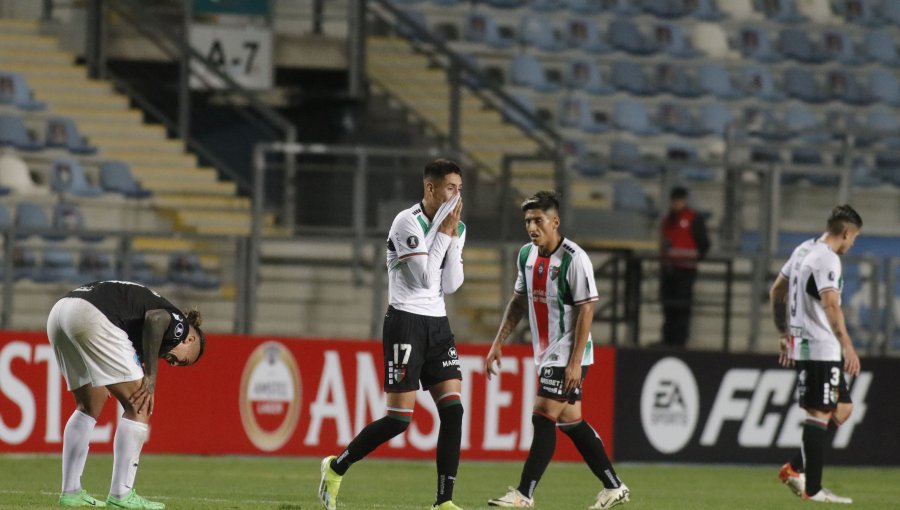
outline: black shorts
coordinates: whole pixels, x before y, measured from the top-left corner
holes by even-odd
[[[385,316],[383,326],[384,376],[384,391],[389,392],[416,391],[421,385],[425,390],[442,381],[453,379],[462,379],[458,356],[453,335],[447,317],[436,317],[420,315],[406,312],[389,307]]]
[[[838,403],[852,403],[848,385],[843,373],[843,361],[797,361],[798,373],[798,392],[800,406],[807,409],[832,410],[836,408]]]
[[[588,365],[582,365],[581,380],[576,388],[567,394],[562,394],[565,375],[565,367],[545,367],[539,370],[538,392],[538,396],[543,397],[562,402],[564,401],[572,404],[582,400],[582,383],[588,372]]]

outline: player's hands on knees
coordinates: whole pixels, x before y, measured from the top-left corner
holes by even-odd
[[[859,374],[861,367],[860,360],[854,348],[851,346],[844,351],[844,371],[850,375],[855,377]]]
[[[485,372],[489,381],[493,375],[498,375],[502,367],[501,364],[501,351],[492,347],[485,359],[484,366]],[[496,363],[496,370],[494,367],[494,363]]]
[[[779,338],[779,346],[780,350],[779,357],[779,362],[780,366],[787,368],[794,366],[795,362],[790,356],[791,352],[791,342],[789,337],[783,336]]]
[[[154,402],[153,394],[155,387],[155,376],[144,376],[139,387],[129,398],[129,400],[137,414],[152,414]]]
[[[458,236],[458,227],[461,217],[462,205],[463,207],[462,198],[461,196],[458,203],[443,221],[440,226],[440,232],[451,236]]]
[[[582,370],[580,365],[576,366],[567,365],[564,373],[563,394],[567,395],[577,388],[581,380]]]

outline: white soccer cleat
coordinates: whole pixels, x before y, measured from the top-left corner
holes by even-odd
[[[785,463],[779,471],[779,479],[797,496],[801,498],[805,490],[805,474],[795,471],[792,467],[790,463]]]
[[[319,499],[323,506],[327,510],[336,510],[337,497],[341,482],[342,476],[337,474],[330,468],[330,463],[336,456],[328,456],[323,459],[321,463],[320,470],[321,477],[318,491]]]
[[[822,488],[821,490],[812,496],[808,495],[804,492],[803,497],[804,500],[829,503],[851,504],[854,501],[850,498],[839,496],[835,494],[826,488]]]
[[[499,498],[495,498],[488,501],[488,506],[519,508],[534,508],[534,500],[525,496],[516,489],[509,486],[509,491],[503,496]]]
[[[630,501],[630,491],[625,484],[621,484],[619,488],[607,489],[605,488],[598,493],[596,501],[593,506],[589,507],[590,510],[603,509],[608,509],[627,502]]]

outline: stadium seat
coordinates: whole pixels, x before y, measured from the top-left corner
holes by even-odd
[[[879,151],[875,157],[875,174],[880,180],[900,186],[900,154],[895,150],[890,151]]]
[[[481,12],[472,12],[467,15],[463,35],[464,39],[469,42],[481,43],[494,48],[508,48],[515,45],[515,40],[514,31],[509,28],[501,28],[492,17],[485,13]]]
[[[858,65],[866,63],[868,60],[865,54],[861,49],[857,47],[852,37],[847,33],[839,29],[829,29],[824,32],[823,38],[823,52],[831,59],[846,65]]]
[[[751,66],[744,69],[742,77],[743,81],[743,87],[747,94],[768,101],[780,101],[785,99],[784,93],[775,86],[774,79],[771,74],[768,67],[760,66]]]
[[[697,121],[684,104],[678,103],[665,102],[660,104],[657,109],[656,120],[658,126],[665,131],[687,137],[692,137],[701,136],[705,134]]]
[[[900,106],[900,82],[894,72],[883,68],[877,68],[872,71],[869,76],[869,91],[874,98],[879,101],[892,106]]]
[[[637,55],[647,55],[655,53],[658,49],[656,43],[648,37],[641,33],[637,25],[632,21],[628,19],[613,19],[608,26],[608,35],[610,44],[615,48],[625,52]]]
[[[79,257],[78,270],[79,276],[83,282],[113,280],[118,278],[108,253],[92,250],[84,250]]]
[[[20,239],[24,239],[29,237],[33,234],[22,231],[33,230],[49,230],[51,225],[44,210],[38,205],[32,202],[24,201],[16,204],[15,223],[16,228],[21,231],[16,236]],[[53,238],[52,233],[49,238]]]
[[[33,180],[26,164],[24,160],[12,151],[3,151],[0,155],[0,195],[5,195],[14,192],[18,194],[29,195],[45,195],[49,192],[47,188],[38,186]]]
[[[47,105],[43,102],[34,100],[32,91],[28,85],[25,79],[21,74],[13,72],[0,72],[0,104],[10,104],[24,110],[34,111],[37,110],[44,110]]]
[[[445,7],[453,7],[462,4],[465,0],[431,0],[434,5]]]
[[[661,50],[669,55],[679,58],[695,58],[702,54],[692,47],[680,25],[665,23],[655,25],[654,30],[656,44]]]
[[[894,148],[900,147],[900,122],[894,110],[883,107],[876,107],[871,110],[866,117],[866,134],[876,140],[881,140],[884,144]]]
[[[688,72],[687,67],[671,62],[662,62],[656,65],[655,84],[658,92],[666,92],[682,98],[692,98],[700,96],[703,92],[700,88],[696,81]]]
[[[576,94],[561,98],[558,116],[558,122],[560,126],[567,127],[576,128],[586,133],[601,133],[609,131],[610,127],[608,117],[605,112],[594,110],[590,101],[586,98]]]
[[[566,0],[566,3],[570,11],[579,14],[596,14],[602,12],[605,8],[605,0]]]
[[[36,140],[36,137],[29,133],[25,125],[21,119],[12,115],[0,114],[0,146],[11,146],[24,151],[39,151],[44,149],[44,145]]]
[[[90,184],[84,171],[79,162],[73,159],[67,159],[63,160],[57,160],[52,163],[51,171],[50,186],[51,190],[58,193],[67,193],[78,196],[87,197],[95,197],[103,194],[103,190],[98,186]]]
[[[560,11],[566,8],[566,4],[564,0],[529,0],[528,5],[534,11],[538,12],[551,13]]]
[[[804,101],[814,103],[823,102],[827,100],[828,96],[817,81],[815,75],[805,68],[794,67],[785,70],[783,80],[783,87],[787,96]]]
[[[172,283],[186,285],[201,289],[213,289],[219,287],[220,281],[207,273],[200,263],[199,259],[195,254],[184,252],[177,252],[170,255],[168,270],[168,278]]]
[[[502,8],[507,8],[511,9],[521,7],[525,5],[525,0],[483,0],[483,2],[493,7]]]
[[[655,87],[651,80],[645,75],[641,66],[637,61],[631,60],[617,60],[612,65],[610,80],[617,89],[637,95],[652,95],[656,92]]]
[[[33,279],[38,269],[37,262],[37,257],[34,249],[18,246],[13,248],[13,259],[14,277],[17,281],[23,279]]]
[[[514,108],[504,104],[502,112],[502,116],[506,122],[515,123],[527,131],[536,128],[533,121]],[[531,97],[523,94],[511,94],[513,101],[532,115],[536,115],[536,107]]]
[[[626,130],[632,133],[643,136],[650,136],[659,134],[660,130],[652,120],[645,107],[641,102],[629,99],[623,99],[615,104],[613,119],[617,128]]]
[[[604,0],[605,9],[615,14],[622,16],[636,16],[641,13],[640,2],[633,0]]]
[[[34,273],[32,278],[35,282],[44,283],[54,283],[58,282],[77,283],[82,283],[80,274],[76,266],[74,254],[70,251],[64,248],[58,247],[49,247],[44,249],[42,256],[42,262],[38,269]]]
[[[613,93],[615,90],[613,86],[605,81],[595,61],[591,59],[578,58],[568,61],[566,77],[566,83],[569,87],[597,95],[607,95]]]
[[[718,8],[717,0],[696,0],[694,9],[690,14],[695,18],[706,21],[719,21],[727,17],[726,13],[725,13]]]
[[[826,79],[827,94],[831,99],[838,100],[857,106],[868,105],[875,101],[876,97],[869,93],[866,87],[862,86],[857,80],[856,73],[845,69],[836,69],[828,72]]]
[[[887,29],[881,29],[866,31],[864,38],[864,43],[867,54],[873,59],[884,65],[895,67],[900,66],[900,62],[895,41],[891,31]]]
[[[780,53],[787,57],[804,63],[815,64],[823,62],[828,59],[828,55],[817,43],[812,40],[808,34],[807,29],[803,28],[790,28],[781,31],[779,35],[778,46]]]
[[[788,132],[784,126],[776,118],[771,110],[757,106],[748,106],[743,109],[740,124],[750,134],[768,140],[782,141],[791,137],[792,133]],[[769,161],[765,156],[772,153],[779,154],[776,149],[766,146],[763,151],[756,154],[751,149],[751,159],[758,160],[756,156],[763,157],[762,161]],[[778,156],[774,161],[780,161],[780,156]]]
[[[130,198],[147,198],[153,195],[152,191],[143,188],[133,177],[127,164],[120,161],[104,161],[100,163],[100,187],[105,191],[119,193]]]
[[[656,212],[649,197],[644,193],[643,189],[638,181],[631,179],[622,179],[614,182],[613,187],[613,206],[615,210],[635,212],[648,216],[655,216]]]
[[[679,18],[688,14],[690,11],[687,4],[684,0],[642,0],[641,6],[645,12],[661,18]]]
[[[863,158],[858,158],[852,163],[851,185],[859,187],[874,187],[883,185],[883,181],[875,175],[875,173],[871,167],[867,164]]]
[[[787,129],[793,136],[798,137],[808,142],[812,142],[825,143],[831,140],[832,136],[830,132],[817,118],[815,114],[805,105],[791,105],[785,111],[784,122]]]
[[[882,21],[875,7],[875,0],[837,0],[832,4],[836,13],[843,17],[846,21],[869,27],[874,27],[882,25]]]
[[[701,106],[700,113],[699,123],[703,131],[709,134],[724,136],[733,119],[731,110],[723,104],[719,103],[706,103]]]
[[[660,172],[660,168],[658,164],[645,158],[641,155],[637,145],[631,142],[623,140],[614,140],[610,145],[609,159],[610,167],[613,171],[617,171],[626,172],[631,175],[642,178],[657,178]]]
[[[801,23],[809,20],[800,13],[794,0],[754,0],[755,8],[763,12],[767,18],[782,23]]]
[[[698,71],[698,81],[700,89],[721,99],[735,99],[742,98],[743,94],[739,88],[735,87],[734,83],[728,71],[719,63],[712,62],[701,65]]]
[[[765,29],[759,28],[746,27],[741,30],[739,36],[739,46],[742,56],[762,62],[771,63],[779,62],[783,60],[783,56],[778,52],[770,38],[769,34]]]
[[[141,252],[133,252],[129,258],[130,262],[130,270],[124,266],[124,260],[120,260],[117,266],[117,271],[123,279],[140,283],[150,286],[158,286],[168,283],[168,279],[164,276],[157,274],[152,265],[147,262],[145,255]]]
[[[712,58],[732,58],[732,51],[729,47],[728,38],[722,27],[714,23],[708,22],[703,22],[695,24],[692,31],[692,45],[700,52]]]
[[[13,225],[13,220],[12,216],[9,211],[9,210],[5,204],[0,203],[0,229],[7,229]]]
[[[105,238],[101,235],[88,233],[84,233],[85,227],[85,222],[83,214],[77,205],[69,202],[59,202],[54,207],[52,214],[52,225],[54,229],[70,234],[77,233],[83,241],[90,242],[99,242]],[[65,238],[64,234],[59,238]]]
[[[563,149],[566,155],[572,159],[571,168],[580,174],[589,177],[601,177],[608,171],[608,164],[605,158],[601,155],[589,150],[586,143],[582,140],[565,140],[563,143]]]
[[[544,92],[549,93],[558,91],[561,87],[561,77],[554,80],[555,75],[551,74],[546,71],[542,62],[532,55],[522,53],[515,56],[512,61],[510,80],[512,84],[526,86],[540,92]]]
[[[591,53],[606,53],[612,50],[606,43],[602,36],[595,20],[588,18],[576,18],[568,20],[567,27],[567,41],[569,46],[573,48],[578,48]]]
[[[536,47],[540,50],[553,52],[562,50],[566,48],[566,44],[563,40],[560,30],[553,26],[549,17],[545,15],[527,15],[522,18],[520,22],[518,35],[521,42],[526,45]]]
[[[889,20],[894,26],[900,26],[900,2],[892,1],[888,0],[881,3],[881,14],[885,20]]]
[[[715,175],[714,170],[705,165],[701,162],[696,150],[693,146],[685,143],[672,143],[667,146],[666,150],[667,164],[677,171],[678,180],[706,182],[712,181]]]
[[[81,154],[86,155],[96,153],[97,148],[88,144],[86,139],[80,134],[75,123],[71,118],[65,117],[51,117],[47,119],[45,141],[46,147],[56,147],[63,148],[74,154]]]

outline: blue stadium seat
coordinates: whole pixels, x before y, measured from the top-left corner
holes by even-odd
[[[20,230],[49,230],[51,225],[44,210],[38,205],[32,202],[24,201],[16,204],[15,223],[16,228]],[[20,240],[30,237],[31,233],[18,232],[17,236]]]
[[[791,105],[785,111],[784,122],[787,129],[793,136],[798,137],[808,142],[816,142],[823,143],[827,142],[832,138],[831,134],[823,124],[819,121],[814,113],[806,105]]]
[[[873,138],[881,141],[887,145],[895,148],[900,146],[900,123],[894,110],[883,107],[876,107],[871,110],[866,117],[866,133]]]
[[[521,7],[525,5],[525,0],[483,0],[483,2],[493,7],[502,8],[507,8],[511,9]]]
[[[50,117],[47,121],[46,128],[45,143],[47,147],[55,147],[64,148],[72,153],[87,155],[96,153],[97,148],[88,144],[86,139],[81,135],[75,123],[71,118],[65,117]]]
[[[531,130],[535,128],[534,122],[518,111],[511,107],[504,105],[502,112],[503,117],[505,121],[516,124],[526,130]],[[532,115],[536,114],[536,107],[531,97],[523,94],[512,94],[511,96],[514,101]]]
[[[648,37],[641,33],[637,25],[632,21],[628,19],[613,19],[608,26],[608,35],[610,44],[615,48],[632,54],[641,55],[647,55],[655,53],[658,49],[657,44]]]
[[[578,58],[569,61],[567,66],[566,83],[569,87],[597,95],[607,95],[613,93],[615,90],[613,86],[605,81],[596,62],[592,59]]]
[[[718,8],[716,0],[696,0],[694,9],[690,14],[694,17],[706,21],[719,21],[724,19],[728,16]]]
[[[656,116],[656,121],[658,125],[662,130],[687,137],[694,137],[701,136],[705,134],[698,121],[690,112],[685,104],[679,103],[664,102],[658,105]]]
[[[652,216],[656,213],[651,201],[648,196],[644,193],[643,189],[638,181],[631,179],[622,179],[614,182],[613,187],[613,209],[620,211],[629,211],[638,213],[648,216]]]
[[[661,23],[654,26],[654,31],[656,43],[662,51],[672,56],[679,58],[695,58],[702,54],[692,47],[680,25],[672,23]]]
[[[0,230],[4,230],[7,229],[13,225],[13,219],[6,205],[0,203]]]
[[[656,92],[655,87],[651,80],[645,75],[641,66],[637,61],[631,60],[618,60],[613,63],[612,67],[610,80],[616,88],[636,95],[652,95]]]
[[[563,0],[529,0],[528,5],[533,11],[547,13],[557,12],[566,8],[566,2]]]
[[[592,134],[607,132],[610,128],[608,116],[605,112],[594,110],[591,103],[588,99],[578,95],[569,95],[561,99],[559,108],[558,119],[559,126],[577,128],[583,132]]]
[[[184,252],[177,252],[170,255],[168,270],[168,278],[172,283],[186,285],[201,289],[214,289],[219,287],[220,283],[218,279],[208,274],[201,264],[199,259],[196,254]]]
[[[614,140],[610,145],[609,160],[611,169],[615,171],[627,172],[627,173],[640,178],[651,178],[658,177],[660,172],[660,168],[658,164],[648,160],[641,155],[637,145],[631,142],[623,140]]]
[[[872,71],[869,76],[869,90],[874,99],[892,106],[900,106],[900,84],[894,72],[883,68],[877,68]]]
[[[754,7],[764,13],[766,17],[775,21],[782,23],[801,23],[809,20],[799,12],[795,3],[793,0],[754,0]]]
[[[641,14],[640,1],[634,0],[604,0],[604,5],[605,9],[618,15],[623,16],[635,16]]]
[[[889,20],[894,26],[900,26],[900,2],[887,0],[881,3],[881,14],[885,20]]]
[[[553,26],[549,17],[545,15],[527,15],[521,18],[518,35],[520,40],[523,44],[536,47],[543,51],[549,51],[553,52],[565,49],[566,45],[559,30]]]
[[[95,197],[103,194],[103,190],[98,186],[90,184],[84,171],[79,162],[73,159],[67,159],[63,160],[55,160],[52,164],[51,170],[50,187],[52,191],[59,193],[69,193],[73,195],[87,197]]]
[[[760,66],[749,66],[744,69],[742,77],[745,91],[752,96],[769,101],[780,101],[785,99],[785,94],[775,86],[775,82],[768,67]]]
[[[891,31],[887,29],[880,29],[867,31],[864,37],[864,43],[866,51],[871,58],[882,64],[895,67],[900,65],[900,57],[897,50],[896,43]]]
[[[88,242],[98,242],[103,240],[104,236],[91,233],[84,233],[85,226],[85,222],[83,214],[76,204],[67,202],[59,202],[54,207],[52,214],[52,224],[53,228],[65,233],[78,233],[82,240]],[[65,234],[60,234],[59,239],[65,238]]]
[[[876,4],[875,0],[835,0],[832,4],[834,12],[841,16],[847,21],[869,27],[875,27],[883,24],[881,17],[876,9]]]
[[[561,87],[561,78],[553,81],[554,75],[546,71],[542,62],[532,55],[522,53],[515,56],[512,61],[510,80],[513,84],[525,86],[529,87],[537,91],[549,93],[558,91]]]
[[[515,37],[513,31],[509,29],[504,29],[499,26],[493,17],[483,12],[472,12],[467,15],[463,35],[464,41],[481,43],[494,48],[508,48],[515,45]]]
[[[862,106],[870,104],[876,100],[876,97],[869,93],[866,87],[862,86],[858,81],[854,72],[844,69],[836,69],[828,72],[826,79],[827,94],[831,99],[838,100],[857,106]]]
[[[749,134],[768,140],[773,140],[782,141],[790,138],[794,135],[787,131],[783,125],[776,118],[772,111],[768,109],[753,105],[744,108],[741,117],[741,124]],[[762,151],[757,151],[751,150],[751,159],[765,161],[769,161],[766,155],[777,154],[777,150],[770,146],[764,146]],[[779,157],[772,161],[781,161]]]
[[[0,114],[0,146],[11,146],[21,150],[30,151],[39,151],[44,149],[44,145],[36,140],[28,131],[21,119],[12,115]]]
[[[694,98],[700,96],[703,92],[697,82],[689,73],[686,67],[672,62],[662,62],[656,65],[655,84],[658,92],[666,92],[682,98]]]
[[[79,258],[78,269],[79,276],[83,282],[113,280],[118,278],[110,257],[109,253],[92,250],[83,250]]]
[[[712,181],[715,176],[714,170],[702,163],[694,147],[688,144],[676,142],[668,145],[666,149],[666,156],[668,161],[668,165],[677,170],[678,179],[688,181],[705,182]]]
[[[59,247],[46,248],[43,252],[41,265],[33,275],[32,279],[36,282],[43,283],[54,283],[58,282],[77,283],[83,283],[75,263],[75,258],[73,253],[67,249]]]
[[[745,27],[740,31],[739,38],[739,48],[742,55],[746,58],[750,58],[761,62],[772,63],[783,61],[783,56],[778,52],[770,38],[769,33],[763,28]]]
[[[147,198],[153,195],[152,191],[143,188],[134,178],[127,164],[121,161],[109,160],[100,163],[100,187],[105,191],[119,193],[130,198]]]
[[[876,176],[873,169],[868,166],[863,158],[858,158],[853,162],[852,167],[851,182],[853,186],[864,187],[872,187],[881,186],[883,183],[881,179]]]
[[[15,280],[29,279],[33,279],[38,269],[37,260],[37,256],[34,249],[18,246],[13,248],[13,260],[14,276]]]
[[[464,2],[464,0],[431,0],[434,5],[445,7],[451,7],[456,6]]]
[[[570,168],[582,175],[590,177],[599,177],[604,175],[608,169],[608,164],[605,158],[598,154],[588,149],[586,143],[582,140],[563,140],[563,147],[564,153],[572,160]]]
[[[47,105],[43,102],[34,100],[32,91],[28,85],[25,79],[21,74],[13,72],[0,72],[0,104],[10,104],[24,110],[34,111],[39,110],[44,110]]]
[[[900,154],[895,150],[889,151],[879,151],[875,157],[875,175],[883,181],[900,186]]]
[[[862,49],[857,47],[852,37],[847,33],[839,29],[829,29],[824,32],[822,51],[831,59],[846,65],[860,65],[866,63],[868,59],[865,53]]]
[[[714,62],[710,62],[701,65],[698,71],[698,81],[700,89],[721,99],[738,99],[744,96],[740,89],[735,86],[729,73],[721,64]]]
[[[140,252],[132,252],[130,259],[130,263],[131,267],[130,274],[128,274],[124,265],[124,260],[120,260],[117,265],[117,273],[123,278],[150,286],[158,286],[168,283],[167,277],[157,274],[152,265],[147,261],[144,253]]]
[[[815,75],[805,68],[794,67],[784,71],[783,87],[788,96],[794,98],[804,101],[814,103],[823,102],[827,100],[828,96],[817,81]]]
[[[567,41],[569,46],[573,48],[578,48],[591,53],[606,53],[612,50],[604,40],[595,19],[587,18],[576,18],[568,20],[567,27]]]
[[[566,4],[571,11],[578,14],[596,14],[605,10],[605,0],[566,0]]]
[[[703,131],[709,134],[724,136],[733,119],[731,110],[723,104],[719,103],[706,103],[701,106],[700,113],[699,123]]]
[[[652,120],[643,103],[630,99],[624,99],[616,102],[613,115],[614,123],[617,128],[626,130],[635,134],[643,136],[650,136],[659,134],[660,130]]]
[[[688,14],[690,11],[688,4],[685,0],[642,0],[641,5],[644,11],[655,16],[662,18],[679,18]]]
[[[786,57],[805,63],[816,64],[826,61],[829,57],[827,53],[815,42],[809,36],[806,28],[790,28],[781,31],[778,42],[779,51]]]

